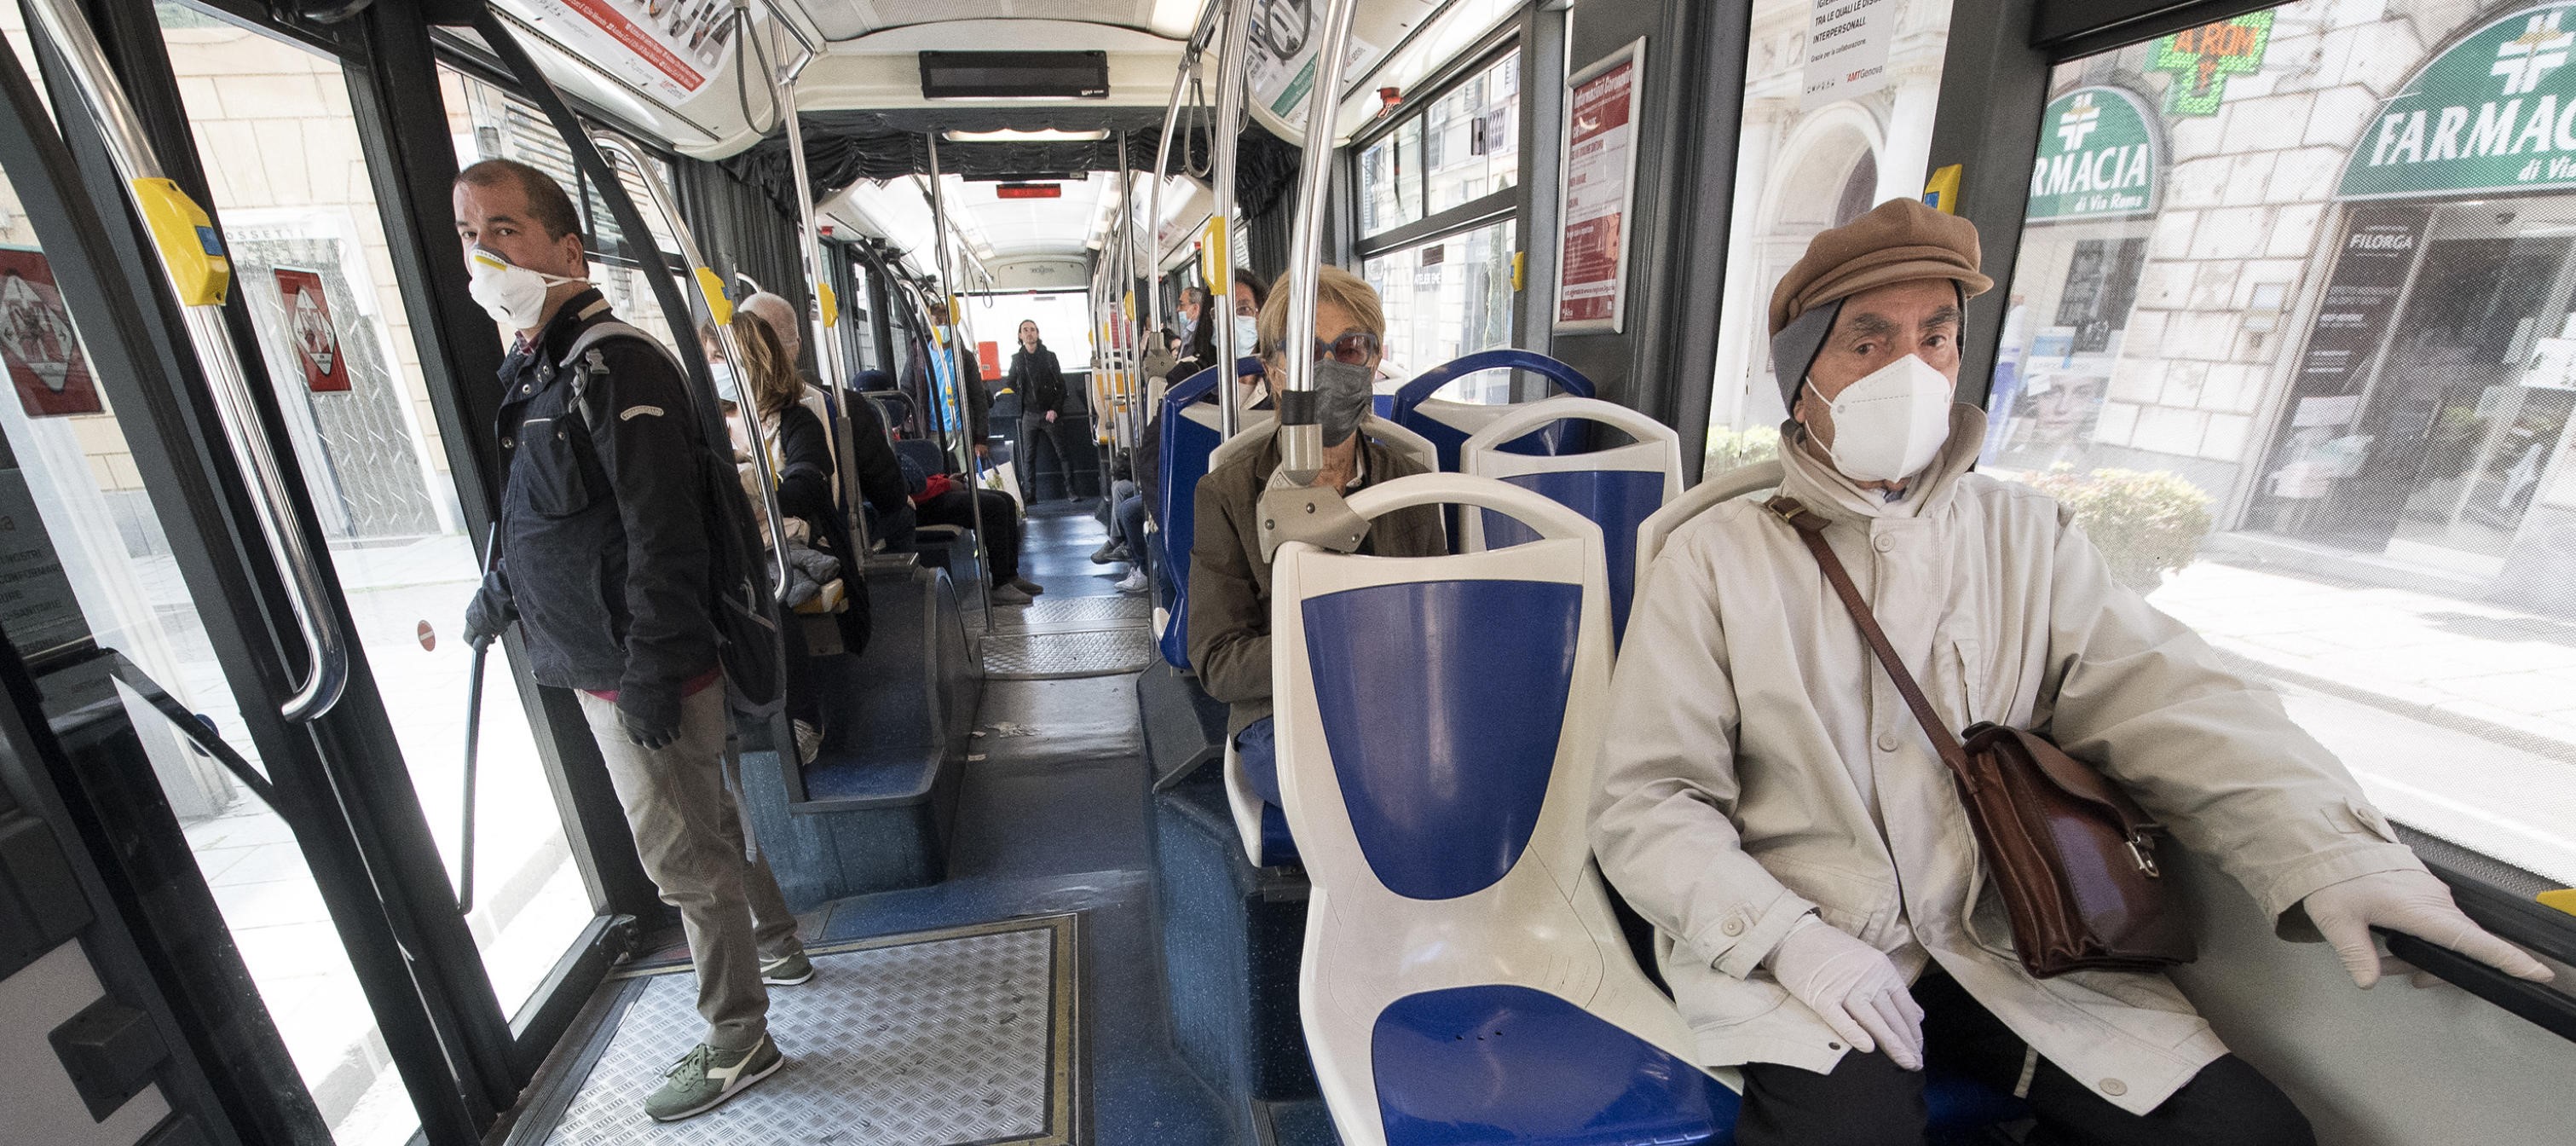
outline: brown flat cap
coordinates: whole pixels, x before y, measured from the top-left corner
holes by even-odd
[[[1980,242],[1973,222],[1940,212],[1913,198],[1888,200],[1848,224],[1821,232],[1774,290],[1769,313],[1771,334],[1777,335],[1801,314],[1880,286],[1922,279],[1955,280],[1967,297],[1992,289],[1992,280],[1980,272]]]

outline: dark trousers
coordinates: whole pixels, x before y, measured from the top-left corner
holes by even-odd
[[[2244,1061],[2230,1054],[2207,1065],[2188,1083],[2144,1117],[2123,1111],[2046,1059],[2038,1060],[2025,1096],[2038,1125],[2025,1141],[2028,1146],[2314,1146],[2313,1130],[2285,1094]],[[1778,1064],[1746,1064],[1742,1069],[1746,1085],[1735,1137],[1742,1146],[1924,1146],[1927,1114],[1923,1073],[1902,1070],[1885,1053],[1847,1053],[1829,1075]],[[1924,1011],[1925,1056],[1933,1069],[1960,1075],[2007,1093],[2015,1089],[2025,1067],[2028,1046],[1949,977],[1935,969],[1915,984],[1912,992]]]
[[[1007,493],[996,490],[973,490],[970,495],[981,501],[983,540],[989,553],[995,584],[1007,582],[1018,576],[1021,532],[1017,506]],[[916,504],[914,510],[918,524],[954,526],[971,529],[976,527],[975,506],[969,502],[970,490],[953,486],[939,496]]]
[[[1113,529],[1112,536],[1125,544],[1139,568],[1146,570],[1150,579],[1153,564],[1146,534],[1146,512],[1142,495],[1132,495],[1117,503],[1112,512]]]
[[[1060,415],[1056,421],[1050,423],[1042,415],[1022,417],[1014,460],[1025,501],[1032,504],[1039,502],[1040,454],[1051,454],[1061,477],[1065,498],[1075,497],[1074,480],[1077,452],[1089,448],[1080,439],[1072,419]]]

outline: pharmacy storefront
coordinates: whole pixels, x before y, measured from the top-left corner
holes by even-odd
[[[2576,603],[2576,466],[2568,458],[2576,388],[2576,61],[2576,2],[2469,6],[2413,0],[2363,6],[2306,0],[2063,66],[2053,83],[1994,390],[1986,466],[2009,475],[2110,468],[2168,473],[2206,494],[2217,529],[2250,544],[2348,556],[2461,590]]]

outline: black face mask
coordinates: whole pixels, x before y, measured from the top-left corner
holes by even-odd
[[[1373,405],[1373,373],[1368,367],[1345,363],[1329,357],[1315,363],[1313,378],[1318,414],[1324,446],[1333,447],[1350,440]]]

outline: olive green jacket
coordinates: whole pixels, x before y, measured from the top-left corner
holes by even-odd
[[[1189,658],[1207,694],[1230,705],[1229,735],[1272,714],[1271,565],[1262,557],[1257,518],[1258,499],[1281,462],[1280,450],[1274,441],[1230,460],[1201,480],[1195,489],[1195,529],[1189,579]],[[1437,506],[1415,506],[1377,518],[1360,552],[1402,558],[1448,553],[1442,514]],[[1423,466],[1391,446],[1363,437],[1363,482],[1370,484],[1426,472]]]

